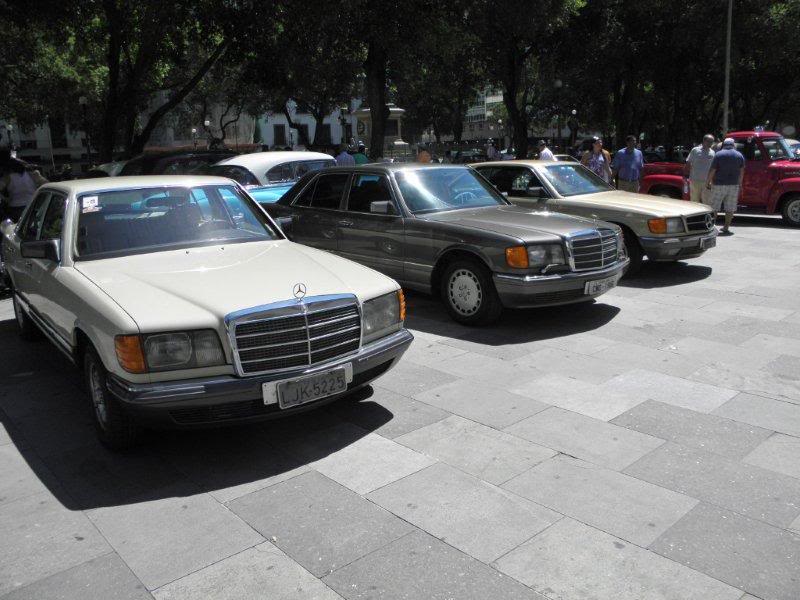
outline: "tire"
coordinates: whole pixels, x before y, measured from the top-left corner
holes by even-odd
[[[784,222],[793,227],[800,227],[800,195],[792,195],[785,200],[782,205],[782,210],[781,212]]]
[[[30,341],[40,340],[41,334],[37,327],[26,313],[19,303],[16,294],[14,294],[12,302],[19,335],[23,340]]]
[[[484,325],[498,320],[503,308],[492,281],[489,270],[477,260],[465,259],[457,259],[445,267],[441,282],[441,296],[450,315],[455,321],[467,325]]]
[[[631,230],[625,228],[623,231],[624,241],[630,262],[628,269],[626,272],[626,276],[634,275],[641,270],[644,254],[637,237]]]
[[[123,411],[118,400],[107,390],[107,372],[95,350],[90,345],[85,352],[83,362],[88,404],[97,435],[101,443],[108,448],[114,450],[122,450],[132,447],[136,443],[139,433],[139,428],[132,418]]]

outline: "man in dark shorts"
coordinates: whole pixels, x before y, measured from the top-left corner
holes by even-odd
[[[723,142],[722,149],[715,153],[708,175],[706,187],[711,190],[711,207],[717,213],[724,211],[725,219],[722,234],[731,236],[730,227],[737,205],[744,173],[745,160],[742,154],[735,149],[735,141],[731,138],[726,138]]]

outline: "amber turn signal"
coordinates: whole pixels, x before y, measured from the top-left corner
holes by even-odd
[[[506,248],[505,253],[508,266],[516,268],[528,268],[529,264],[527,248],[524,246],[516,246],[512,247]]]
[[[115,349],[118,361],[121,367],[126,371],[133,373],[142,373],[146,372],[146,366],[140,338],[140,335],[119,335],[115,337]]]
[[[399,304],[399,314],[401,322],[405,320],[406,314],[406,303],[404,293],[402,289],[399,289],[397,292]]]
[[[667,222],[665,218],[656,218],[648,220],[648,227],[651,233],[655,233],[662,234],[667,232]]]

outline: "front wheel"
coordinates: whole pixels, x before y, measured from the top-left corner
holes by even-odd
[[[800,195],[796,195],[789,198],[783,203],[782,212],[783,220],[788,224],[795,227],[800,227]]]
[[[631,230],[623,229],[624,242],[627,254],[630,260],[626,275],[634,275],[641,270],[644,254],[637,237]]]
[[[84,356],[84,372],[91,413],[96,432],[101,443],[112,450],[120,450],[128,448],[134,445],[139,433],[139,428],[132,418],[123,411],[117,399],[107,389],[107,373],[94,348],[88,348]]]
[[[443,275],[441,286],[441,296],[445,303],[450,316],[457,322],[467,325],[489,324],[497,320],[502,312],[502,305],[492,282],[490,273],[487,268],[475,260],[462,259],[455,261],[447,266]]]

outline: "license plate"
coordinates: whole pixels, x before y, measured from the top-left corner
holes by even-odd
[[[700,238],[700,248],[705,249],[712,248],[716,246],[716,237],[710,237],[706,238]]]
[[[620,277],[616,275],[610,277],[585,283],[584,294],[589,295],[593,295],[603,293],[615,287]]]
[[[333,370],[293,380],[282,382],[277,385],[277,395],[280,408],[284,409],[305,404],[320,399],[345,391],[348,383],[347,370],[343,368],[338,368]]]

